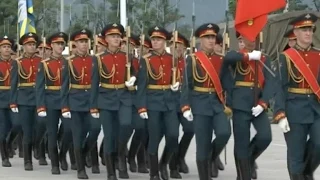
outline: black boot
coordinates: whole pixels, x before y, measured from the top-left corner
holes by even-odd
[[[55,148],[51,148],[50,147],[49,152],[51,159],[51,165],[52,167],[51,172],[53,175],[57,175],[60,174],[59,162],[59,158],[58,151],[57,147],[53,147]]]
[[[180,142],[179,147],[178,153],[179,163],[178,168],[179,166],[179,172],[184,173],[189,173],[189,169],[185,161],[185,157],[189,146],[192,139],[194,135],[194,133],[184,133],[184,134]]]
[[[99,163],[98,155],[98,151],[97,144],[95,144],[93,149],[90,151],[90,155],[92,160],[92,173],[95,174],[100,174]]]
[[[132,138],[128,155],[128,158],[129,168],[131,172],[137,172],[137,168],[136,157],[139,148],[141,144],[141,142],[137,135],[136,136],[136,131]]]
[[[202,161],[198,160],[197,161],[197,166],[199,178],[199,180],[211,180],[209,168],[209,164],[207,160]]]
[[[224,165],[221,160],[220,157],[221,156],[218,156],[215,161],[216,165],[217,165],[218,169],[223,171],[225,169]]]
[[[69,151],[69,155],[71,166],[71,170],[77,170],[76,160],[75,159],[74,148],[73,143],[70,147],[68,153]]]
[[[106,166],[107,172],[108,180],[117,180],[116,174],[115,171],[115,164],[114,160],[116,157],[115,155],[109,154],[104,154]]]
[[[251,172],[252,170],[251,174],[251,178],[253,179],[257,179],[257,167],[258,167],[255,161],[254,162],[252,166],[251,164]]]
[[[8,142],[6,144],[8,155],[9,158],[13,158],[14,154],[15,156],[15,151],[13,147],[13,143],[15,139],[16,139],[18,134],[13,132],[14,131],[10,131],[9,135],[8,136]]]
[[[24,144],[24,148],[23,146],[24,152],[24,167],[26,171],[33,171],[32,158],[32,144]]]
[[[22,143],[23,135],[22,133],[19,133],[17,140],[17,142],[19,153],[18,152],[19,158],[23,158],[24,154],[24,152]]]
[[[46,162],[45,147],[45,143],[43,138],[43,141],[40,143],[39,148],[39,164],[40,166],[44,166],[48,165],[47,160]]]
[[[11,164],[9,160],[8,151],[7,144],[5,140],[4,139],[1,143],[0,141],[0,150],[2,161],[2,167],[11,167]]]
[[[104,150],[104,142],[102,141],[101,145],[100,143],[99,155],[101,159],[101,164],[105,166]]]
[[[158,154],[150,154],[149,157],[150,173],[150,180],[160,180],[159,173],[159,167],[158,158]]]
[[[60,146],[59,160],[60,162],[61,168],[63,171],[67,171],[68,169],[68,163],[66,159],[66,157],[69,147],[68,149],[67,145],[62,143]]]
[[[293,180],[308,180],[304,178],[304,175],[300,174],[290,174],[290,179]]]
[[[160,175],[163,180],[168,180],[169,178],[167,167],[168,163],[169,163],[170,159],[173,154],[172,152],[168,152],[166,149],[168,148],[165,148],[162,155],[159,166],[160,171]]]
[[[182,179],[182,177],[179,172],[178,169],[178,160],[177,153],[174,153],[171,158],[169,164],[170,174],[170,178],[177,179]]]
[[[217,178],[219,174],[219,170],[217,165],[215,161],[211,161],[209,165],[209,169],[211,176],[211,177],[216,178]]]
[[[86,173],[84,159],[82,151],[82,149],[74,149],[75,159],[76,157],[77,171],[77,175],[78,179],[88,179],[88,177]]]
[[[138,171],[138,173],[149,173],[149,171],[146,164],[146,153],[145,148],[143,144],[141,144],[137,154]]]
[[[252,167],[251,163],[251,159],[237,159],[236,164],[236,165],[238,168],[239,176],[238,174],[238,179],[243,180],[251,180],[251,167]]]
[[[118,164],[119,178],[124,179],[128,179],[129,177],[127,170],[126,154],[127,144],[126,142],[119,142],[118,153]]]
[[[305,155],[306,163],[305,169],[303,174],[305,178],[305,180],[314,180],[314,175],[313,177],[314,172],[318,167],[320,162],[319,161],[319,156],[311,144],[311,142],[308,142],[308,144]]]

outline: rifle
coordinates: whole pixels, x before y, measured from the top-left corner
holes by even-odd
[[[175,85],[176,84],[177,76],[176,78],[177,74],[177,65],[178,61],[177,63],[176,47],[176,42],[178,38],[178,31],[174,30],[172,33],[174,34],[172,34],[173,36],[173,45],[172,60],[172,85]]]
[[[127,50],[126,55],[127,53],[126,59],[127,75],[127,81],[129,81],[131,77],[131,70],[130,72],[131,68],[131,58],[129,58],[130,52],[129,54],[130,50],[130,36],[131,38],[130,26],[127,26],[126,29],[126,37],[127,41],[126,46],[126,52]]]
[[[254,73],[255,73],[254,78],[254,104],[256,105],[258,102],[258,93],[259,89],[258,84],[259,86],[258,77],[258,61],[254,61],[254,68],[255,66]],[[260,32],[258,38],[256,40],[256,48],[257,50],[261,50],[262,52],[263,36],[263,32]],[[260,63],[264,64],[263,62]]]
[[[137,56],[139,56],[138,60],[140,61],[140,59],[143,55],[143,48],[145,39],[144,30],[144,25],[142,25],[142,28],[140,38],[140,48],[139,46],[140,54]]]
[[[46,39],[43,35],[42,39],[43,43],[42,54],[42,59],[43,59],[47,58],[45,57],[46,45]]]

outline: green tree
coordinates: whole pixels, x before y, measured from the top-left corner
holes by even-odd
[[[315,8],[319,13],[320,11],[320,0],[312,0],[313,3]]]

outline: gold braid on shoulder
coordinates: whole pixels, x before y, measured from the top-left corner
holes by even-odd
[[[163,76],[163,68],[161,65],[159,68],[159,74],[157,75],[153,73],[149,60],[148,56],[149,58],[148,54],[144,56],[143,57],[146,63],[146,68],[147,66],[148,73],[151,77],[152,79],[157,80],[161,79]]]
[[[290,80],[290,76],[294,82],[299,84],[300,83],[304,81],[304,79],[302,75],[298,76],[300,75],[296,75],[293,69],[291,60],[290,59],[286,54],[284,54],[286,58],[287,67],[288,73],[288,81]]]
[[[21,78],[26,80],[30,78],[32,74],[32,67],[30,66],[29,70],[29,74],[27,74],[25,73],[19,60],[16,60],[18,68],[18,73]]]
[[[60,69],[57,70],[57,76],[56,77],[52,77],[49,70],[48,66],[45,61],[42,61],[42,62],[44,69],[46,75],[49,80],[53,82],[60,80]]]
[[[209,74],[205,73],[205,76],[201,77],[198,72],[197,67],[197,61],[194,55],[191,55],[192,61],[192,68],[193,76],[196,81],[200,83],[203,83],[208,80],[208,75]]]
[[[68,60],[68,63],[70,71],[73,77],[76,81],[79,81],[83,79],[84,77],[84,68],[82,68],[81,73],[82,74],[78,76],[75,74],[72,62],[72,60]]]
[[[105,79],[109,79],[114,76],[115,72],[115,65],[113,64],[112,68],[110,73],[106,73],[103,68],[102,62],[100,56],[101,55],[97,56],[98,67],[100,76],[104,78]]]
[[[236,71],[234,71],[234,78],[237,71],[239,74],[244,76],[249,74],[250,72],[250,68],[249,67],[245,68],[243,68],[242,63],[243,62],[237,62],[236,65]]]
[[[3,82],[7,80],[10,74],[8,69],[3,77],[0,77],[0,82]]]

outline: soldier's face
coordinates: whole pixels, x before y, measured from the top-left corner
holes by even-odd
[[[117,34],[109,34],[111,35],[107,35],[106,34],[105,39],[108,44],[108,46],[113,47],[119,47],[121,42],[121,36]]]
[[[215,44],[214,50],[215,49],[214,51],[218,53],[222,53],[222,48],[221,44]]]
[[[34,42],[30,42],[23,45],[24,52],[31,54],[36,52],[36,44]]]
[[[238,44],[239,50],[241,50],[245,48],[245,45],[243,39],[242,38],[238,40]]]
[[[58,55],[62,54],[63,51],[65,47],[65,43],[61,42],[57,42],[59,43],[53,43],[51,44],[52,50],[55,54],[60,54]]]
[[[216,38],[215,36],[211,35],[207,36],[204,36],[200,38],[201,47],[205,49],[206,50],[213,51],[214,49]]]
[[[10,55],[12,50],[11,49],[11,45],[7,44],[3,44],[5,45],[1,45],[0,48],[0,54],[3,56],[9,56]]]
[[[79,40],[75,41],[76,49],[81,52],[83,52],[83,53],[88,51],[88,46],[89,48],[88,44],[88,40],[86,39],[81,39],[83,40]]]
[[[186,49],[187,48],[183,45],[185,44],[180,43],[176,43],[176,52],[178,57],[184,56],[183,55],[185,51]],[[173,44],[173,42],[170,47],[170,51],[172,54],[173,51],[173,47],[174,49]]]
[[[97,53],[100,53],[105,51],[106,49],[106,47],[100,44],[98,44],[97,47]]]
[[[52,50],[47,48],[46,47],[45,52],[46,57],[49,57],[51,55],[52,51]]]
[[[244,47],[249,50],[254,50],[256,45],[256,42],[255,41],[251,41],[246,38],[243,37]]]
[[[162,38],[157,37],[153,37],[152,39],[151,37],[151,43],[154,50],[163,50],[165,46],[166,40]]]
[[[301,43],[310,45],[312,43],[313,29],[314,28],[308,27],[302,27],[304,28],[300,28],[294,29],[294,33],[297,38],[297,41]]]
[[[288,41],[288,45],[291,47],[295,46],[296,44],[296,40],[294,39],[292,39]]]

